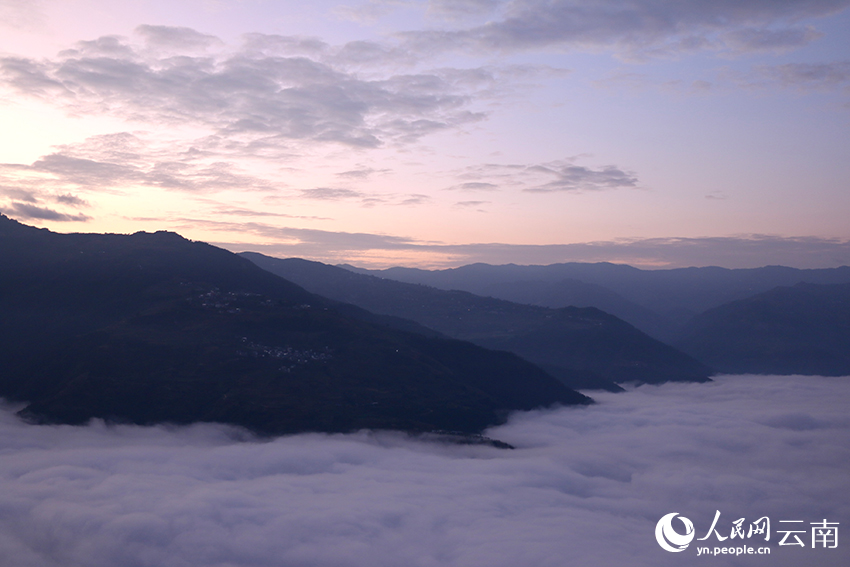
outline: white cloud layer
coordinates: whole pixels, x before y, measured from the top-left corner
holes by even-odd
[[[718,529],[728,532],[737,518],[771,517],[770,557],[706,558],[713,565],[836,566],[849,564],[850,548],[841,535],[850,525],[850,420],[846,412],[850,391],[848,378],[739,376],[719,378],[715,383],[645,386],[623,394],[596,394],[600,403],[588,408],[522,413],[488,434],[516,445],[516,450],[442,445],[406,439],[400,434],[301,435],[260,442],[227,427],[207,425],[179,428],[29,426],[18,422],[7,409],[0,415],[0,563],[19,567],[382,566],[681,566],[695,564],[693,547],[678,555],[663,551],[654,540],[655,523],[664,515],[674,511],[693,520],[699,538],[705,534],[716,510],[722,512]],[[778,548],[779,520],[821,521],[839,522],[839,548],[825,550]]]

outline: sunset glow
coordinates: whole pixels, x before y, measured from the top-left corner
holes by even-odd
[[[850,263],[850,44],[850,0],[698,2],[640,0],[633,2],[457,0],[286,3],[253,0],[117,3],[100,0],[38,3],[0,0],[0,212],[18,220],[60,232],[119,232],[170,230],[231,249],[373,267],[399,265],[443,268],[472,262],[540,264],[568,261],[613,261],[648,267],[703,265],[829,267]]]

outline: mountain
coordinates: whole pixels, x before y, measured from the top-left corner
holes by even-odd
[[[778,287],[770,291],[714,308],[694,318],[686,328],[678,345],[684,350],[711,364],[720,371],[732,373],[845,375],[850,375],[850,284],[821,285],[801,283],[790,287]]]
[[[503,299],[517,303],[555,308],[571,306],[578,307],[594,307],[628,322],[653,337],[665,340],[675,334],[675,326],[671,321],[649,309],[629,300],[601,285],[568,278],[554,281],[525,280],[497,281],[482,284],[474,293],[485,296]]]
[[[537,367],[512,354],[490,351],[469,343],[412,332],[420,326],[319,297],[227,251],[166,232],[131,234],[60,234],[23,225],[0,214],[0,369],[0,396],[29,403],[21,413],[37,421],[78,424],[94,417],[137,424],[211,422],[234,423],[268,435],[304,431],[348,431],[364,428],[474,432],[503,421],[507,411],[559,404],[587,404],[591,399],[569,389]]]
[[[449,336],[492,348],[514,352],[539,365],[574,388],[593,388],[620,389],[615,383],[628,381],[656,383],[672,380],[705,381],[711,373],[710,369],[687,355],[650,337],[624,322],[597,309],[571,307],[556,309],[520,304],[461,291],[446,291],[423,285],[409,284],[357,273],[337,267],[300,259],[277,259],[254,253],[242,253],[257,265],[323,296],[354,304],[373,312],[409,319]]]
[[[356,272],[411,283],[417,283],[447,290],[462,290],[477,294],[557,308],[571,305],[596,307],[621,318],[654,337],[671,343],[691,318],[709,309],[770,290],[778,286],[790,286],[800,283],[833,284],[850,282],[850,267],[826,269],[798,269],[779,266],[772,266],[750,269],[730,269],[714,267],[648,270],[610,263],[565,263],[545,266],[535,266],[474,264],[446,270],[426,270],[403,268],[370,271],[348,266],[341,266]],[[594,288],[579,288],[576,281]]]

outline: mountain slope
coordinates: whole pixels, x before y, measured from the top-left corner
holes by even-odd
[[[607,263],[565,263],[539,266],[471,264],[457,268],[433,271],[404,268],[371,271],[345,266],[353,271],[410,283],[417,283],[444,289],[462,290],[516,301],[522,299],[517,293],[518,281],[526,291],[529,284],[540,288],[538,297],[532,303],[554,307],[573,305],[596,307],[624,319],[650,335],[668,342],[673,341],[681,329],[692,317],[709,309],[770,290],[778,286],[790,286],[799,283],[833,284],[850,282],[850,267],[826,269],[799,269],[777,266],[748,269],[730,269],[715,267],[643,270],[629,266]],[[593,295],[575,286],[576,281],[599,287]]]
[[[481,295],[503,299],[517,303],[535,305],[552,308],[573,307],[594,307],[628,322],[649,335],[660,340],[668,340],[675,332],[675,325],[664,317],[600,285],[567,278],[555,281],[517,280],[513,281],[496,281],[481,285],[474,293]]]
[[[511,354],[489,351],[471,344],[397,330],[398,324],[414,326],[321,298],[229,252],[170,233],[121,235],[59,234],[23,225],[0,215],[0,351],[0,396],[30,402],[23,412],[34,419],[77,424],[94,417],[137,423],[215,421],[241,425],[269,434],[303,431],[348,431],[361,428],[390,428],[414,431],[446,430],[473,432],[503,420],[506,411],[558,404],[588,403],[590,399],[568,389],[540,369]]]
[[[616,382],[634,381],[654,383],[672,380],[707,380],[710,369],[688,356],[647,336],[619,319],[593,308],[565,308],[556,310],[474,295],[463,291],[445,291],[422,285],[408,284],[351,272],[345,269],[300,259],[277,259],[254,253],[241,254],[266,269],[317,293],[339,300],[353,303],[371,311],[407,318],[447,335],[519,354],[540,365],[572,387],[606,387],[613,390]]]
[[[802,283],[791,287],[779,287],[761,294],[712,309],[694,318],[687,327],[679,344],[682,349],[709,362],[724,373],[850,375],[850,284],[819,285]]]

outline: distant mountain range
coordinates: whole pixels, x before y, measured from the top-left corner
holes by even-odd
[[[374,271],[342,266],[354,272],[445,289],[455,289],[532,304],[556,308],[571,304],[597,307],[621,318],[647,333],[679,348],[718,371],[736,373],[850,375],[850,337],[847,286],[850,282],[850,267],[804,270],[778,266],[749,269],[727,269],[715,267],[662,270],[642,270],[624,265],[568,263],[545,266],[492,265],[476,264],[453,269],[433,271],[403,268]]]
[[[677,344],[685,350],[723,372],[736,373],[850,375],[850,284],[821,285],[801,283],[791,287],[781,287],[708,310],[692,319]]]
[[[433,271],[408,268],[392,268],[385,270],[366,270],[346,265],[341,266],[352,271],[408,283],[422,284],[446,290],[461,290],[522,303],[558,308],[571,305],[581,307],[593,306],[624,320],[650,335],[666,342],[674,342],[693,317],[709,309],[782,286],[791,286],[801,283],[826,284],[850,283],[850,267],[823,269],[799,269],[777,266],[748,269],[730,269],[715,267],[647,270],[612,263],[565,263],[545,266],[534,266],[473,264],[457,268]]]
[[[539,365],[573,388],[603,388],[617,391],[621,382],[656,383],[674,380],[705,381],[711,373],[711,369],[685,354],[652,338],[625,322],[596,308],[565,307],[557,309],[521,304],[459,291],[446,291],[423,285],[409,284],[356,273],[337,267],[300,259],[277,259],[254,253],[241,254],[263,268],[320,295],[353,304],[373,312],[408,319],[449,336],[492,348],[513,352]]]
[[[93,417],[140,424],[209,421],[241,425],[267,435],[305,431],[348,431],[364,428],[387,428],[411,431],[452,431],[472,433],[504,420],[507,411],[559,404],[587,404],[590,400],[514,354],[491,351],[466,342],[444,338],[412,322],[379,315],[315,295],[229,252],[167,232],[127,234],[59,234],[23,225],[0,214],[0,396],[29,403],[21,413],[36,421],[82,423]]]

